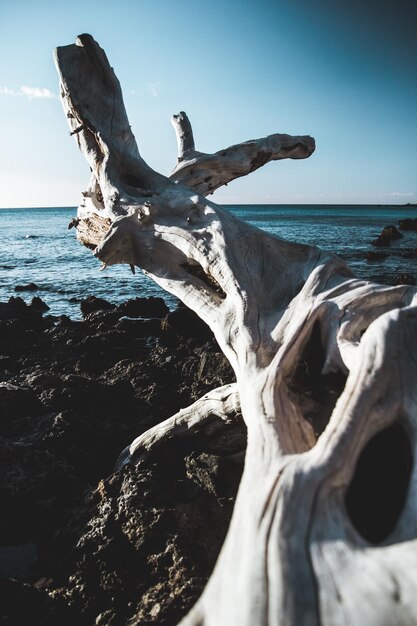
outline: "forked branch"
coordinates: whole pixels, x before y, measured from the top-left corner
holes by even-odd
[[[177,164],[169,177],[176,182],[180,183],[206,196],[235,179],[247,175],[273,160],[292,159],[301,159],[309,157],[314,151],[315,147],[314,139],[309,136],[292,136],[285,134],[278,134],[270,135],[264,138],[248,141],[223,149],[211,154],[196,151],[194,147],[194,139],[191,124],[187,116],[183,111],[171,119],[176,132],[178,147],[178,155]]]

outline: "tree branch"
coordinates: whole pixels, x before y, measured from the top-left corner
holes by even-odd
[[[137,438],[127,447],[123,451],[116,462],[116,470],[128,464],[137,464],[147,460],[161,445],[175,438],[189,438],[199,434],[203,434],[208,437],[217,432],[225,430],[225,425],[240,419],[240,403],[236,384],[234,383],[213,390],[188,407],[180,411],[171,417],[151,428]]]
[[[269,162],[274,160],[307,158],[314,152],[315,146],[314,138],[307,136],[292,136],[284,134],[276,134],[263,138],[244,142],[224,149],[212,154],[197,152],[194,147],[194,138],[190,122],[184,111],[172,117],[172,122],[176,133],[178,145],[178,155],[177,164],[169,177],[177,183],[180,183],[206,196],[235,179],[249,174]]]
[[[171,122],[174,128],[176,135],[178,147],[178,154],[177,161],[179,163],[188,157],[195,154],[195,150],[193,133],[190,121],[185,112],[181,112],[171,118]]]

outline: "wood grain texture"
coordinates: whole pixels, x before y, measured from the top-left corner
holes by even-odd
[[[273,160],[292,159],[302,159],[311,156],[315,149],[315,140],[309,136],[293,136],[285,134],[275,134],[262,138],[248,141],[222,149],[212,154],[196,151],[194,147],[194,139],[191,124],[185,112],[180,112],[171,119],[177,136],[178,150],[177,164],[170,175],[170,179],[187,186],[206,196],[212,194],[215,190],[239,177],[245,176]]]
[[[110,220],[111,226],[99,243],[91,222],[90,243],[94,242],[95,254],[104,264],[126,263],[138,266],[169,292],[175,294],[210,326],[236,374],[242,415],[249,432],[245,466],[228,535],[209,583],[195,607],[183,621],[183,626],[255,626],[413,625],[417,623],[417,471],[415,462],[417,439],[417,288],[404,286],[388,287],[357,279],[341,259],[315,248],[282,240],[241,221],[205,197],[213,189],[276,158],[306,158],[314,150],[314,141],[307,136],[276,135],[230,147],[213,155],[195,152],[191,126],[183,112],[174,119],[179,145],[178,163],[170,180],[155,172],[141,159],[125,113],[120,88],[104,54],[90,36],[82,36],[75,45],[57,49],[56,59],[61,78],[63,103],[72,131],[81,128],[74,136],[93,173],[87,195],[79,210],[85,244],[89,241],[87,217],[93,213]],[[388,533],[358,527],[352,486],[363,458],[371,470],[378,457],[395,467],[402,461],[389,436],[379,456],[368,452],[378,434],[391,427],[400,428],[410,450],[410,474],[396,476],[392,491],[402,490],[405,496]],[[191,408],[134,441],[127,454],[132,461],[158,441],[210,419],[214,392]],[[372,501],[375,492],[363,483],[362,502]],[[387,489],[386,508],[392,508]]]

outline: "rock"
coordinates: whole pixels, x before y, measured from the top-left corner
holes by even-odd
[[[138,319],[127,317],[123,317],[116,323],[115,328],[123,331],[134,337],[160,337],[162,333],[161,319]]]
[[[242,452],[245,448],[244,442],[246,433],[244,428],[240,428],[240,433],[242,437],[240,451],[233,454],[225,454],[226,445],[222,455],[214,454],[206,452],[196,453],[195,452],[185,458],[185,464],[188,477],[203,487],[207,492],[212,494],[218,499],[227,498],[234,493],[237,488],[238,482],[241,476],[244,459]]]
[[[402,250],[399,252],[399,256],[403,258],[411,259],[415,259],[417,256],[417,248],[413,248],[406,250]]]
[[[0,310],[3,314],[3,319],[14,319],[22,317],[22,315],[26,315],[29,311],[28,310],[29,308],[21,297],[11,297],[7,303],[0,303]]]
[[[390,255],[385,252],[383,252],[369,251],[366,255],[366,260],[370,262],[382,260],[384,260]]]
[[[50,310],[50,308],[41,298],[37,296],[33,298],[30,306],[33,310],[38,311],[41,313],[43,313],[49,310]]]
[[[36,544],[30,543],[16,545],[0,546],[0,579],[5,578],[21,578],[27,575],[31,567],[37,562]]]
[[[198,358],[198,368],[195,374],[195,380],[200,383],[204,383],[209,386],[212,385],[212,381],[216,381],[215,386],[220,386],[230,381],[232,376],[233,376],[231,367],[229,362],[225,356],[221,351],[213,351],[212,347],[208,344],[204,344],[201,348],[195,348],[194,353]]]
[[[11,297],[7,303],[0,303],[0,320],[19,320],[25,324],[28,328],[34,326],[40,327],[46,323],[42,317],[42,313],[48,310],[47,305],[38,297],[33,298],[31,304],[27,305],[21,297]]]
[[[195,313],[190,309],[184,306],[180,306],[166,316],[163,322],[163,328],[165,332],[170,332],[180,337],[189,338],[195,338],[204,341],[213,338],[213,333],[205,322]]]
[[[151,318],[164,318],[169,313],[169,309],[162,298],[158,297],[140,297],[128,300],[117,307],[117,311],[121,313],[124,316],[136,318],[140,317]]]
[[[46,591],[40,590],[28,584],[15,580],[0,580],[0,623],[5,626],[22,626],[25,624],[32,624],[38,626],[72,626],[76,624],[80,626],[87,626],[84,620],[77,612],[72,610],[61,599],[52,599]]]
[[[0,306],[0,368],[5,382],[0,388],[0,545],[36,545],[38,562],[33,565],[29,580],[33,586],[48,585],[54,624],[64,624],[69,604],[75,612],[71,624],[117,626],[132,620],[131,626],[156,623],[160,626],[175,624],[198,597],[212,569],[229,523],[241,465],[239,456],[247,441],[244,425],[232,424],[220,435],[191,438],[188,444],[174,439],[147,466],[113,474],[115,462],[121,450],[138,435],[188,405],[214,387],[234,381],[234,373],[205,325],[185,308],[170,317],[174,328],[161,331],[162,318],[134,319],[121,314],[120,308],[91,312],[80,322],[65,316],[51,320],[17,297]],[[47,593],[16,582],[7,611],[7,624],[42,623],[37,601],[48,620]],[[158,334],[175,338],[172,347],[153,337]],[[34,619],[27,617],[19,603],[26,600]],[[63,617],[53,612],[62,600]],[[0,617],[5,606],[0,600]]]
[[[372,240],[372,245],[380,247],[389,246],[391,245],[392,241],[403,238],[403,236],[394,225],[390,225],[384,227],[379,236],[373,242]]]
[[[42,405],[37,397],[31,390],[3,381],[0,385],[0,432],[2,432],[6,422],[9,423],[20,418],[30,416],[38,416],[42,411]]]
[[[89,623],[118,624],[171,626],[180,620],[198,598],[213,568],[226,533],[231,515],[233,502],[243,467],[243,454],[224,457],[203,453],[184,458],[184,442],[174,441],[159,454],[151,465],[142,468],[128,467],[100,482],[83,507],[75,513],[70,526],[58,529],[54,541],[56,566],[65,554],[69,568],[66,572],[68,582],[65,590],[56,590],[56,595],[66,597],[72,605],[82,607]],[[227,476],[227,481],[222,482],[222,476]]]
[[[92,313],[99,310],[102,311],[106,311],[115,309],[115,305],[101,298],[97,298],[96,296],[89,296],[88,298],[81,300],[80,304],[80,308],[82,313],[84,317],[88,314]]]
[[[416,285],[416,280],[414,276],[410,274],[406,273],[401,273],[403,274],[400,274],[395,278],[394,285],[412,285],[412,286]]]
[[[84,316],[84,320],[90,323],[95,326],[102,324],[109,326],[114,326],[121,316],[115,307],[114,309],[104,310],[99,309],[90,313],[88,313]]]
[[[28,283],[30,284],[22,285],[16,285],[15,287],[15,291],[19,292],[28,291],[34,291],[39,290],[39,286],[34,283]]]
[[[7,355],[0,354],[0,371],[4,370],[12,366],[13,364],[13,359],[9,356],[5,356]]]
[[[411,231],[417,231],[417,218],[407,218],[405,219],[399,220],[399,226],[400,230]]]

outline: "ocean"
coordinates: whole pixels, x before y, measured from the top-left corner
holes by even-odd
[[[177,305],[176,299],[162,290],[138,270],[134,277],[127,266],[113,266],[100,273],[100,264],[89,251],[77,242],[74,229],[68,230],[67,225],[76,214],[76,208],[51,208],[0,209],[0,302],[18,294],[29,303],[34,295],[40,297],[50,306],[50,314],[57,315],[65,314],[74,319],[80,318],[79,300],[92,294],[117,304],[132,297],[162,296],[172,309]],[[365,257],[366,253],[376,249],[371,244],[386,224],[398,225],[399,219],[417,217],[417,208],[404,206],[316,205],[228,205],[226,208],[241,218],[269,232],[291,241],[314,245],[337,254],[346,260],[358,277],[387,283],[394,281],[396,275],[403,273],[412,274],[417,280],[417,233],[404,231],[404,238],[392,244],[390,256],[383,260],[368,262]],[[39,288],[35,291],[15,292],[15,286],[35,283]]]

